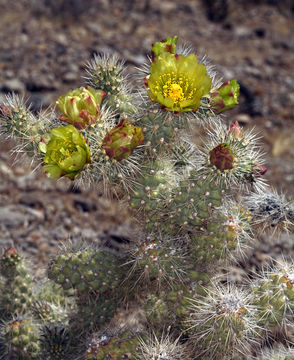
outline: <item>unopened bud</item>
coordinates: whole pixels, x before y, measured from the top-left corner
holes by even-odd
[[[234,166],[234,156],[233,152],[228,143],[222,143],[217,146],[209,152],[210,156],[210,163],[214,165],[221,171],[232,169]]]
[[[231,134],[234,139],[238,140],[242,139],[242,128],[241,128],[239,123],[237,122],[239,121],[236,121],[232,123],[229,129],[229,134]]]
[[[175,54],[176,52],[176,46],[178,38],[176,35],[174,38],[168,37],[165,39],[158,42],[155,42],[152,46],[152,60],[154,60],[154,58],[165,52],[170,52],[168,53]]]
[[[211,93],[211,108],[218,114],[234,107],[238,104],[238,102],[240,87],[236,79],[233,79],[222,84],[215,92]]]

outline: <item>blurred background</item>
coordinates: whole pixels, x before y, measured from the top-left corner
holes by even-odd
[[[293,197],[294,178],[294,3],[290,0],[86,0],[0,0],[0,100],[7,93],[13,91],[30,98],[34,111],[56,102],[57,97],[71,89],[83,85],[84,65],[95,53],[114,53],[125,59],[131,73],[145,61],[151,50],[152,43],[168,36],[179,35],[179,43],[190,43],[199,55],[207,55],[225,81],[236,77],[241,85],[240,106],[226,114],[233,121],[237,120],[247,128],[255,127],[262,135],[263,148],[266,153],[268,171],[266,175],[271,185]],[[88,191],[72,190],[67,181],[50,181],[40,172],[31,173],[28,165],[20,163],[13,166],[8,152],[13,146],[12,142],[1,140],[0,152],[0,244],[4,245],[13,242],[26,249],[41,263],[56,249],[56,244],[71,234],[71,238],[102,239],[118,244],[128,238],[131,221],[113,204],[101,198],[99,194]]]

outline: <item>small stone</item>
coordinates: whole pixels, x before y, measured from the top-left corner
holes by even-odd
[[[244,37],[248,37],[251,33],[251,29],[247,27],[243,26],[239,26],[235,28],[235,34],[236,36],[241,38]]]
[[[239,122],[241,125],[242,123],[245,124],[249,123],[251,119],[249,115],[247,114],[238,114],[235,118],[235,120]]]
[[[27,222],[29,218],[27,214],[22,213],[18,211],[17,207],[13,206],[8,206],[0,208],[0,213],[1,223],[5,226],[10,228],[14,228],[22,226]]]
[[[1,90],[5,92],[14,92],[23,93],[25,89],[25,85],[18,79],[12,79],[5,81],[2,85]]]
[[[66,72],[63,76],[63,81],[67,83],[74,82],[78,79],[78,74],[76,73],[70,72]]]
[[[102,25],[96,22],[89,22],[91,23],[87,23],[86,26],[87,29],[96,35],[99,35],[103,33],[103,29]]]

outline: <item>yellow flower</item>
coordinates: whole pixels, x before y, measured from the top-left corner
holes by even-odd
[[[199,64],[196,55],[192,54],[185,56],[165,52],[156,57],[151,65],[150,74],[145,79],[145,83],[149,97],[154,102],[160,103],[165,110],[172,111],[178,113],[189,111],[196,111],[199,107],[201,98],[210,92],[211,86],[211,79],[207,74],[206,68],[203,64]]]

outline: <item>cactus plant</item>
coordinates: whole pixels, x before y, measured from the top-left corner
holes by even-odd
[[[89,359],[183,360],[206,359],[240,360],[257,354],[262,359],[291,359],[292,349],[267,353],[263,347],[272,344],[274,331],[285,331],[291,326],[294,305],[293,282],[293,264],[277,265],[257,276],[243,288],[219,281],[218,270],[245,255],[244,249],[253,243],[256,230],[293,230],[294,205],[283,196],[266,188],[263,154],[254,132],[243,129],[237,122],[229,124],[221,114],[238,105],[239,87],[236,79],[222,82],[206,59],[198,57],[191,48],[179,47],[177,36],[153,43],[151,60],[139,71],[137,84],[132,84],[126,75],[123,61],[112,55],[98,56],[88,63],[86,79],[89,86],[71,90],[56,101],[62,115],[53,112],[34,114],[23,100],[10,94],[0,106],[0,133],[17,141],[17,151],[33,156],[50,178],[68,177],[76,186],[103,186],[106,196],[118,199],[124,207],[128,207],[138,226],[134,229],[129,243],[118,253],[113,249],[90,244],[77,248],[67,246],[50,260],[46,279],[41,280],[32,278],[28,263],[15,247],[4,249],[1,259],[0,298],[0,312],[3,322],[0,341],[0,356],[5,359],[33,359],[44,360]],[[132,320],[133,307],[142,316]],[[201,145],[198,140],[206,132]]]

